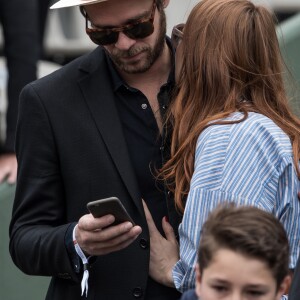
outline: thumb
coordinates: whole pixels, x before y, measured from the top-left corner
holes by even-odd
[[[173,228],[167,220],[167,219],[165,216],[162,221],[162,226],[167,240],[174,242],[178,243],[177,242],[177,241]]]

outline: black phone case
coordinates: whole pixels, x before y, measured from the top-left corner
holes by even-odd
[[[110,214],[114,215],[116,221],[112,224],[115,225],[128,221],[135,225],[132,219],[121,202],[117,197],[111,197],[109,198],[101,199],[90,202],[86,205],[91,214],[96,218],[101,217],[105,215]]]

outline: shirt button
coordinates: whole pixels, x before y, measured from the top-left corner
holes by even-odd
[[[133,296],[136,298],[141,298],[143,294],[143,292],[142,288],[138,287],[137,287],[133,289]]]
[[[147,104],[143,104],[142,103],[141,108],[145,110],[145,108],[146,110],[148,106],[147,105]]]
[[[148,241],[147,240],[142,238],[140,241],[140,247],[143,249],[147,249],[148,247]]]

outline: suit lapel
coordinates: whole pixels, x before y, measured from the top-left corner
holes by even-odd
[[[93,52],[88,64],[80,67],[86,71],[79,80],[79,84],[86,102],[88,106],[93,119],[119,173],[127,189],[141,213],[143,210],[141,202],[139,198],[140,194],[135,177],[135,175],[131,164],[127,147],[123,132],[121,123],[117,109],[115,105],[113,92],[108,74],[99,68],[99,65],[106,70],[103,52],[99,48]]]

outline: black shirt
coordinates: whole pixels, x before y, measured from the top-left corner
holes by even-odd
[[[163,233],[161,223],[163,217],[168,216],[167,211],[167,196],[164,187],[156,178],[157,172],[161,167],[164,161],[165,152],[164,137],[160,135],[158,126],[155,117],[148,100],[144,94],[139,90],[128,86],[120,76],[114,66],[107,54],[107,60],[108,68],[111,78],[115,96],[115,102],[122,125],[123,131],[132,165],[136,175],[136,179],[141,193],[141,198],[145,200],[156,224],[161,233]],[[164,116],[170,100],[170,94],[174,85],[174,67],[170,73],[167,83],[162,86],[157,96],[162,117]]]
[[[115,98],[115,104],[117,108],[122,125],[123,131],[129,154],[141,195],[141,198],[145,200],[154,220],[156,226],[163,236],[162,219],[165,215],[176,224],[178,219],[172,203],[173,199],[169,199],[168,194],[163,184],[156,179],[157,171],[161,168],[168,153],[168,147],[164,133],[161,135],[152,109],[146,96],[139,90],[131,87],[121,78],[108,55],[107,56],[108,71],[111,77]],[[172,68],[166,84],[162,85],[157,96],[160,112],[163,120],[165,115],[166,110],[171,99],[171,93],[175,84],[174,67],[174,51],[172,57]],[[148,279],[146,295],[151,299],[158,298],[160,299],[173,297],[178,300],[179,294],[176,290],[160,285],[149,277]],[[172,217],[168,214],[167,205],[172,205],[171,213]],[[174,221],[174,214],[176,219]]]

